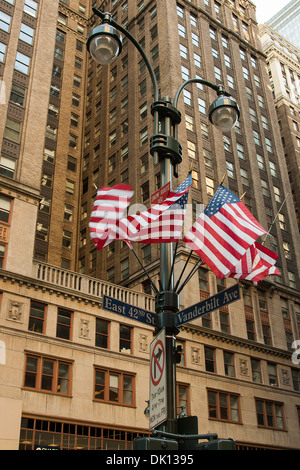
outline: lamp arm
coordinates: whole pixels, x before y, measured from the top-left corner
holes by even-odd
[[[205,85],[211,88],[219,94],[217,95],[232,96],[227,92],[226,92],[223,86],[224,85],[216,85],[203,79],[199,78],[194,78],[186,81],[180,86],[175,95],[173,104],[177,109],[180,95],[184,88],[191,83],[199,83],[203,85]]]
[[[103,20],[105,20],[115,28],[125,35],[134,45],[138,50],[144,60],[150,74],[154,90],[154,101],[159,101],[159,88],[156,76],[153,68],[145,52],[138,42],[131,33],[116,22],[112,19],[110,13],[104,13],[93,7],[93,12]]]

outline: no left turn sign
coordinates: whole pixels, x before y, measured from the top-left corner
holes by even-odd
[[[150,348],[150,398],[149,403],[150,407],[149,422],[149,426],[150,430],[157,426],[166,420],[167,416],[167,396],[166,373],[166,345],[165,330],[163,329],[152,342]]]
[[[159,384],[163,375],[165,364],[165,350],[163,342],[161,340],[157,340],[154,346],[151,357],[150,374],[151,372],[151,380],[154,386],[160,385]]]

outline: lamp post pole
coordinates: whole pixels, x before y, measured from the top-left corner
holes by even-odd
[[[183,83],[178,90],[173,101],[168,96],[160,99],[158,84],[155,73],[147,56],[137,40],[124,28],[112,19],[111,15],[93,8],[93,12],[105,22],[90,33],[87,43],[88,50],[97,62],[108,65],[122,51],[122,38],[120,32],[130,40],[138,50],[144,60],[152,81],[154,92],[154,101],[151,108],[154,121],[154,133],[150,141],[150,151],[156,164],[160,161],[160,169],[161,187],[170,182],[172,189],[172,173],[178,178],[178,167],[182,160],[182,148],[178,140],[178,126],[181,121],[181,115],[177,107],[180,95],[184,88],[191,83],[198,83],[208,86],[217,92],[218,97],[209,109],[210,121],[224,131],[228,131],[234,126],[239,115],[239,110],[236,103],[225,90],[223,86],[218,86],[201,79],[190,79]],[[155,298],[156,324],[156,334],[164,328],[166,340],[165,362],[166,372],[167,404],[167,419],[160,427],[162,431],[175,434],[177,430],[176,381],[176,361],[175,357],[176,345],[176,336],[179,332],[176,323],[176,315],[179,310],[179,296],[174,290],[174,276],[172,268],[173,262],[173,247],[171,243],[161,244],[160,259],[160,289]]]

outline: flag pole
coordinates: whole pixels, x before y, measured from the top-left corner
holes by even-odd
[[[270,233],[279,215],[281,210],[285,204],[290,193],[288,193],[280,207],[268,231],[268,232],[265,237],[262,243],[263,247],[264,246],[267,239],[270,235]]]
[[[199,267],[203,264],[205,263],[203,261],[200,257],[198,260],[185,280],[176,292],[179,296],[179,294],[190,280],[196,272],[198,268]]]
[[[149,274],[143,265],[137,254],[134,249],[132,245],[130,243],[130,249],[131,249],[133,253],[143,270],[151,284],[152,289],[156,295],[159,292],[152,280]]]
[[[168,290],[170,289],[172,277],[175,263],[175,259],[177,254],[179,244],[178,240],[176,243],[174,252],[173,257],[171,270],[170,275],[168,286]]]
[[[180,282],[186,268],[192,255],[193,251],[194,250],[191,250],[189,255],[186,261],[182,271],[174,289],[174,291],[175,293]]]

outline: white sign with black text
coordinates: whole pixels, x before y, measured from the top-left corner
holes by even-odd
[[[166,349],[165,330],[163,329],[152,342],[150,346],[150,396],[149,405],[150,409],[149,420],[149,429],[152,430],[167,419],[167,389],[166,382]]]

